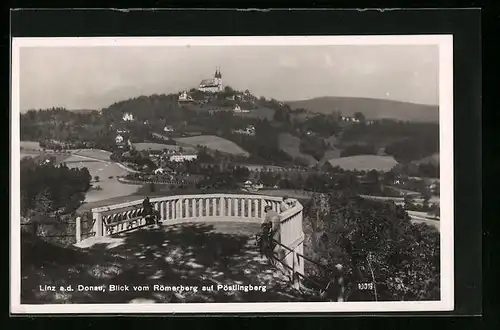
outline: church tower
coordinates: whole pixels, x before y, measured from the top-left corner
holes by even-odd
[[[220,72],[220,68],[216,68],[215,77],[214,81],[215,80],[217,84],[218,91],[222,91],[223,87],[222,86],[222,76]]]

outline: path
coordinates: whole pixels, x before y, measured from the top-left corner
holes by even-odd
[[[22,295],[22,303],[136,303],[140,302],[159,303],[191,302],[278,302],[303,301],[304,298],[291,288],[287,277],[270,265],[266,259],[260,257],[252,237],[260,228],[259,224],[249,223],[188,223],[149,229],[145,228],[103,240],[95,241],[93,245],[88,245],[63,251],[53,251],[49,254],[37,243],[32,250],[24,246],[22,251],[30,251],[31,255],[22,257],[30,259],[26,264],[34,268],[23,268]],[[108,290],[104,292],[74,292],[56,293],[37,290],[40,283],[50,283],[54,285],[105,285]],[[143,286],[150,289],[140,291],[110,292],[109,285]],[[188,286],[198,288],[196,292],[192,290],[181,292],[155,290],[154,285],[173,286]],[[202,287],[210,288],[213,284],[213,290],[202,291]],[[218,289],[218,285],[227,287]],[[253,290],[249,290],[249,285],[253,286]]]
[[[104,163],[117,165],[119,167],[128,172],[133,173],[139,173],[138,171],[131,169],[120,163],[109,160],[108,161],[93,157],[80,155],[76,153],[72,153],[72,155],[79,158],[91,160]]]
[[[430,218],[429,217],[426,212],[410,211],[406,211],[411,218],[413,224],[414,223],[424,223],[430,226],[432,226],[439,230],[440,230],[440,222],[438,219],[434,219]]]

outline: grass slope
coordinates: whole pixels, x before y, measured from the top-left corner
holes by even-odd
[[[391,118],[401,120],[424,122],[438,122],[439,116],[439,106],[418,104],[389,100],[362,98],[340,97],[320,97],[307,100],[286,102],[294,109],[299,108],[304,108],[313,112],[329,114],[333,111],[341,111],[344,116],[353,116],[355,112],[362,112],[367,119],[374,119]]]
[[[36,150],[37,151],[42,149],[40,146],[39,142],[31,141],[20,141],[20,148],[21,150],[30,151]]]
[[[233,142],[223,138],[217,136],[211,135],[201,135],[197,136],[179,138],[173,139],[182,144],[194,147],[201,145],[213,150],[217,150],[226,153],[236,155],[248,156],[250,154]]]
[[[149,150],[156,150],[161,151],[165,149],[178,151],[182,147],[185,152],[193,152],[196,150],[193,148],[188,148],[176,145],[172,145],[157,143],[141,142],[143,143],[134,143],[133,145],[138,151]]]
[[[397,163],[397,162],[393,157],[389,156],[367,155],[356,155],[358,156],[343,157],[329,160],[330,164],[335,167],[339,165],[342,169],[349,170],[363,170],[367,171],[374,170],[384,171],[386,172],[393,168]]]
[[[288,154],[293,157],[300,157],[304,159],[311,165],[315,165],[319,162],[315,158],[310,155],[300,152],[300,138],[294,136],[288,133],[283,133],[279,135],[279,145],[282,150]]]

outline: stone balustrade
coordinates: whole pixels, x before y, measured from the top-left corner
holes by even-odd
[[[163,225],[175,224],[185,222],[217,222],[224,221],[261,223],[264,218],[264,206],[269,205],[281,215],[281,244],[287,247],[283,261],[286,265],[295,287],[299,286],[297,273],[304,275],[304,267],[302,258],[304,234],[302,230],[303,208],[299,202],[295,200],[295,206],[281,213],[280,209],[281,197],[257,195],[223,194],[201,194],[197,195],[185,195],[151,198],[150,201],[154,208],[159,214]],[[106,236],[124,232],[145,226],[146,222],[142,215],[142,199],[130,202],[106,206],[92,209],[94,223],[93,228],[94,236]],[[77,230],[77,241],[81,241],[79,229]],[[77,228],[81,227],[77,223]]]

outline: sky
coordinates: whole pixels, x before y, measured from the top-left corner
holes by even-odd
[[[201,79],[212,78],[216,67],[220,67],[224,84],[239,90],[249,89],[254,95],[285,101],[301,100],[325,96],[377,98],[435,105],[439,104],[438,75],[438,45],[355,45],[335,46],[182,46],[140,47],[135,46],[79,47],[22,47],[20,51],[20,110],[64,107],[68,109],[94,109],[99,110],[119,101],[143,95],[176,93],[182,90],[197,87]]]

